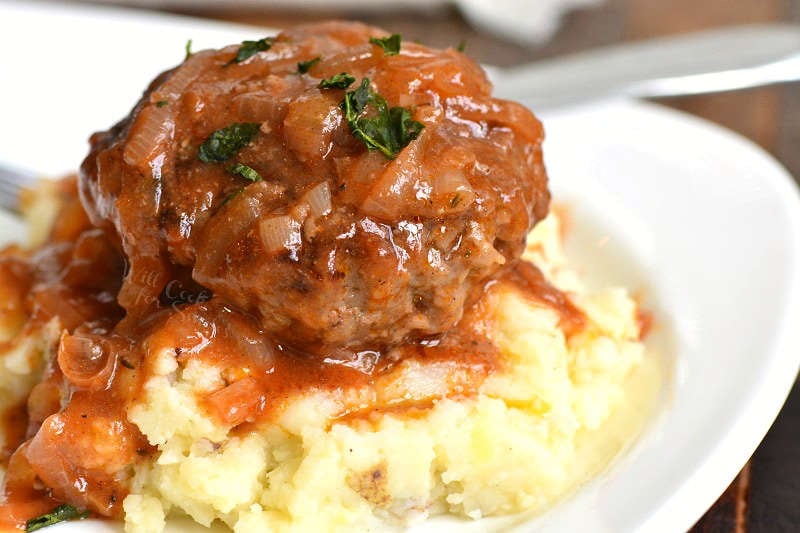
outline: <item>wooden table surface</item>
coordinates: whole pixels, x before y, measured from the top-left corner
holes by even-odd
[[[454,9],[440,9],[422,12],[399,11],[379,14],[356,11],[281,11],[225,7],[214,10],[183,10],[184,14],[276,27],[333,17],[363,20],[403,34],[404,38],[439,47],[451,46],[466,39],[468,53],[479,61],[500,65],[512,65],[601,45],[736,24],[773,21],[800,21],[800,0],[606,0],[603,5],[568,14],[558,34],[549,43],[535,47],[522,47],[479,32],[468,26]],[[796,384],[792,394],[772,429],[734,482],[692,530],[698,532],[800,532],[800,385]],[[800,176],[800,89],[796,83],[781,86],[713,95],[665,99],[660,103],[694,114],[725,126],[750,138],[777,158],[796,176]]]

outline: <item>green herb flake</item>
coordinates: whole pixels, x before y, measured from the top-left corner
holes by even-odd
[[[235,123],[227,127],[214,131],[204,142],[200,147],[198,152],[198,156],[201,161],[209,163],[216,162],[223,162],[229,159],[237,152],[247,145],[257,133],[260,125],[257,123]]]
[[[240,176],[244,178],[253,182],[257,182],[262,180],[261,176],[259,175],[257,171],[250,167],[241,163],[237,163],[228,167],[228,171],[232,173]]]
[[[356,78],[349,74],[342,72],[331,77],[320,81],[318,88],[323,89],[346,89],[354,82]]]
[[[83,519],[89,516],[89,511],[79,511],[73,506],[66,503],[55,508],[48,513],[35,518],[31,519],[26,522],[25,531],[28,533],[53,525],[60,522],[78,519]]]
[[[235,57],[225,65],[229,65],[235,63],[239,63],[248,59],[259,52],[270,50],[274,42],[273,37],[266,37],[255,41],[246,40],[242,42]]]
[[[184,61],[190,58],[192,54],[192,39],[188,39],[185,45],[185,56]]]
[[[452,210],[453,209],[458,206],[461,201],[461,195],[457,192],[452,198],[450,202],[450,206]]]
[[[356,90],[347,92],[340,106],[342,110],[354,136],[365,144],[369,150],[378,150],[389,159],[394,159],[405,146],[418,137],[424,127],[422,123],[412,119],[411,113],[408,109],[401,107],[389,107],[384,98],[371,90],[369,78],[364,78]]]
[[[456,49],[459,52],[464,53],[467,47],[467,41],[464,39],[462,39],[457,46]]]
[[[159,108],[161,108],[168,105],[170,101],[166,100],[161,100],[157,102],[156,105]]]
[[[310,60],[297,63],[297,74],[305,74],[315,65],[321,61],[321,57],[318,56]]]
[[[391,36],[384,38],[371,37],[369,42],[383,48],[385,56],[390,56],[397,55],[400,50],[402,38],[400,34],[392,34]]]

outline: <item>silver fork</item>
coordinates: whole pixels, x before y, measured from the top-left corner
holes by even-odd
[[[0,208],[14,212],[18,211],[18,207],[19,194],[22,189],[30,187],[34,185],[37,179],[37,175],[30,171],[8,166],[4,163],[0,165]]]

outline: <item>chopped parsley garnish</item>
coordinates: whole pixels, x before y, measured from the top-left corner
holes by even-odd
[[[159,109],[160,108],[165,106],[169,104],[169,101],[167,100],[161,100],[156,103],[156,105]]]
[[[321,80],[318,86],[321,89],[346,89],[354,82],[356,78],[349,74],[343,72],[326,79]]]
[[[457,51],[462,53],[465,52],[467,46],[467,42],[464,38],[459,43],[456,49]]]
[[[259,52],[269,50],[273,44],[273,37],[266,37],[255,41],[246,40],[242,42],[240,47],[237,52],[236,56],[225,65],[229,65],[235,63],[239,63],[248,59]]]
[[[204,162],[223,162],[228,160],[237,152],[247,145],[257,133],[260,125],[257,123],[235,123],[227,127],[214,131],[204,142],[200,147],[198,153],[199,159]]]
[[[390,56],[397,55],[400,50],[401,42],[402,38],[400,34],[392,34],[391,36],[384,38],[371,37],[369,42],[382,48],[386,56]]]
[[[228,167],[228,171],[232,173],[240,176],[244,178],[253,182],[257,182],[262,180],[261,176],[259,175],[257,171],[250,167],[241,163],[237,163]]]
[[[25,531],[28,533],[53,525],[60,522],[78,519],[83,519],[89,516],[89,511],[79,511],[73,506],[66,503],[55,508],[48,513],[35,518],[31,519],[26,522]]]
[[[297,63],[297,74],[304,74],[308,72],[312,67],[321,61],[321,57],[318,56],[310,60]]]
[[[363,142],[369,150],[378,150],[387,158],[394,159],[405,146],[418,137],[425,125],[412,119],[411,113],[408,109],[401,107],[389,107],[384,98],[371,90],[369,78],[364,78],[356,90],[347,92],[341,106],[342,110],[354,136]]]
[[[185,56],[184,61],[188,59],[192,54],[192,39],[188,39],[185,45]]]

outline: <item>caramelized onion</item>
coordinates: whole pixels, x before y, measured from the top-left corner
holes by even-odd
[[[227,425],[236,426],[246,421],[252,421],[259,411],[263,410],[266,404],[266,399],[257,380],[252,377],[246,377],[210,394],[206,398],[206,406],[217,418]]]
[[[409,361],[402,364],[396,371],[378,379],[376,389],[378,396],[378,402],[389,405],[397,403],[420,403],[437,398],[457,395],[472,388],[471,384],[482,374],[482,369],[478,367],[472,368],[450,361],[422,364],[416,361]]]
[[[243,234],[247,231],[258,218],[261,208],[261,203],[258,198],[251,196],[245,196],[233,205],[228,215],[225,219],[226,223],[215,235],[219,236],[219,244],[226,248],[241,239]]]
[[[225,208],[224,214],[212,223],[208,225],[206,234],[213,234],[213,239],[205,239],[199,250],[197,265],[198,269],[208,273],[215,272],[222,262],[230,246],[242,239],[243,235],[256,221],[260,213],[261,203],[258,197],[245,192],[232,199]],[[249,187],[248,191],[263,183],[259,182]]]
[[[237,348],[237,352],[246,356],[248,360],[258,364],[261,368],[268,369],[271,373],[274,369],[276,356],[273,346],[270,342],[266,342],[260,335],[257,329],[234,315],[228,318],[224,324],[224,330],[230,337],[234,341]]]
[[[322,182],[314,187],[305,194],[304,201],[310,207],[309,216],[313,218],[326,215],[332,210],[331,197],[331,193],[327,182]]]
[[[149,106],[142,111],[126,145],[123,155],[125,163],[135,167],[140,168],[152,162],[160,154],[164,153],[167,143],[173,138],[175,126],[171,111],[168,106]]]
[[[62,287],[40,286],[32,290],[29,296],[37,317],[45,321],[49,320],[55,317],[59,319],[61,327],[71,330],[82,324],[92,315],[93,307],[90,301],[73,296]]]
[[[283,250],[296,251],[301,246],[301,224],[288,215],[277,215],[261,220],[259,224],[260,236],[265,249],[268,253],[274,253]]]
[[[14,257],[0,258],[0,344],[9,340],[23,327],[26,319],[25,304],[25,297],[30,288],[32,282],[29,272],[24,268],[22,260]]]
[[[113,377],[117,357],[110,353],[108,343],[101,337],[85,334],[72,334],[64,333],[61,338],[58,353],[58,363],[65,377],[74,385],[81,388],[92,390],[103,390],[108,388]]]
[[[8,463],[5,477],[3,481],[6,496],[13,496],[19,493],[23,494],[30,492],[35,483],[36,478],[36,474],[27,458],[27,450],[30,445],[26,442],[21,445],[11,456]]]
[[[473,201],[475,197],[475,193],[464,172],[459,169],[446,170],[435,179],[433,187],[433,194],[449,208],[449,211],[454,213],[466,210]]]
[[[286,137],[286,144],[296,155],[302,161],[317,161],[320,157],[324,159],[330,154],[333,147],[332,140],[332,135],[340,126],[343,120],[343,115],[338,106],[338,102],[326,92],[316,97],[298,99],[288,105],[286,116],[283,121],[283,130]]]
[[[302,87],[303,83],[300,77],[287,77],[270,74],[263,81],[264,90],[234,96],[231,101],[233,108],[238,110],[239,116],[246,117],[248,121],[267,123],[282,120],[286,114],[286,109],[291,98]]]
[[[421,167],[422,148],[427,137],[427,133],[425,129],[416,141],[405,148],[397,157],[384,167],[381,175],[375,179],[369,193],[363,201],[361,208],[367,215],[389,220],[397,219],[402,212],[406,211],[414,215],[421,214],[426,210],[430,199],[426,194],[420,184],[422,180]]]
[[[174,72],[165,82],[162,86],[152,93],[150,100],[152,102],[156,102],[171,98],[179,97],[190,84],[207,68],[208,64],[205,51],[193,55],[189,58],[178,68]]]
[[[206,68],[208,62],[202,53],[193,56],[189,59],[169,77],[164,84],[151,94],[150,99],[151,103],[142,110],[136,125],[131,133],[123,154],[124,161],[128,164],[139,168],[154,161],[158,155],[164,153],[167,142],[173,138],[175,126],[174,119],[174,107],[178,98],[188,87]],[[164,101],[168,105],[160,105]]]

